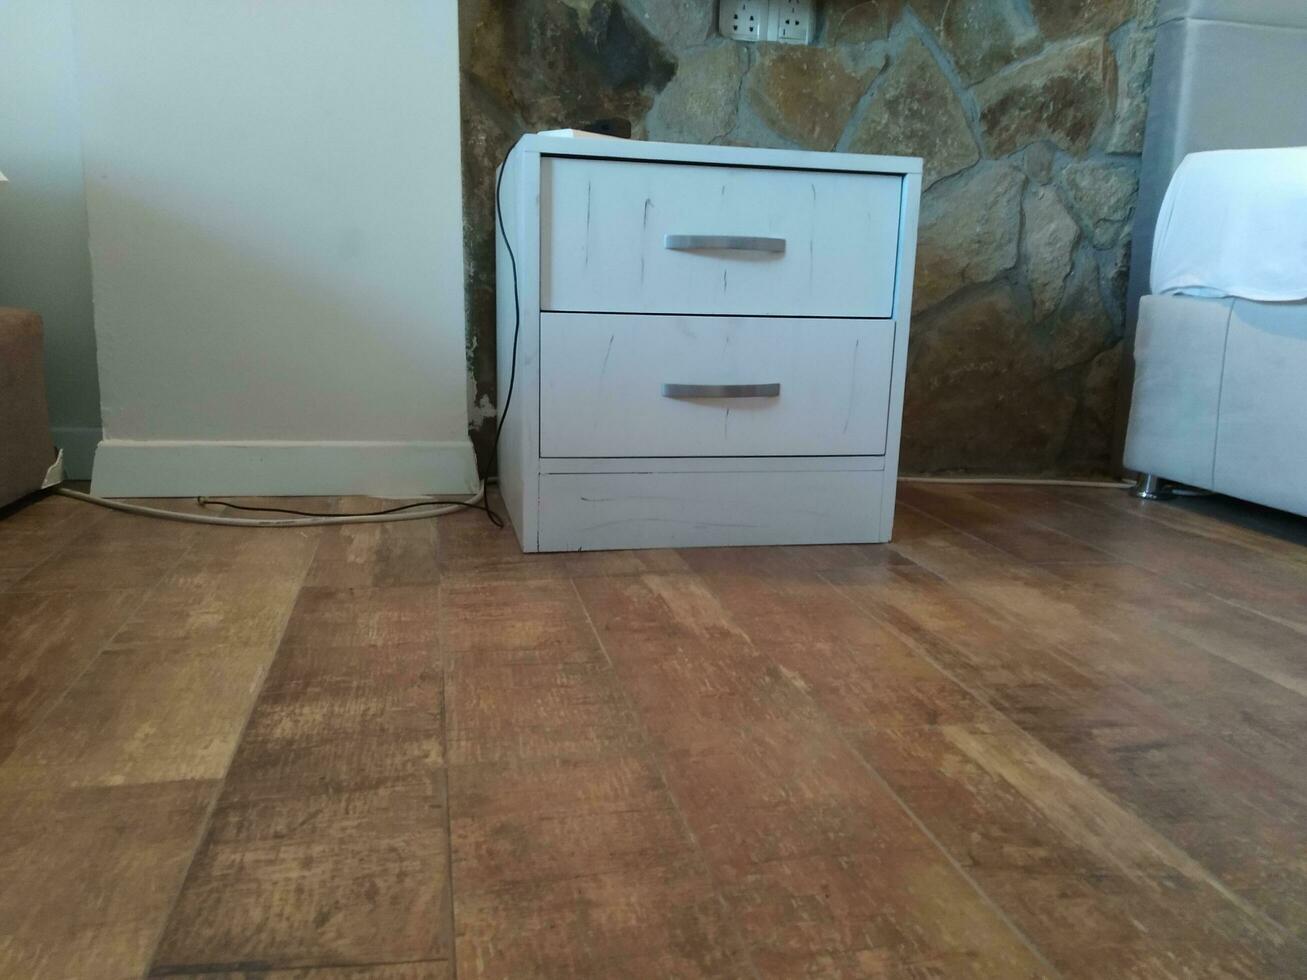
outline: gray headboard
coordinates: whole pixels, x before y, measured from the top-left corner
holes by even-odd
[[[1127,318],[1127,351],[1131,350],[1139,300],[1148,290],[1155,222],[1169,181],[1186,154],[1195,151],[1307,145],[1307,0],[1160,0],[1156,50],[1135,220]],[[1127,358],[1118,428],[1123,441],[1133,374],[1133,358]]]

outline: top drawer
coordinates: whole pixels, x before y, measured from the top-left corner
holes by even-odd
[[[625,313],[885,318],[892,317],[903,182],[901,176],[550,157],[542,159],[541,200],[541,305],[545,311]]]

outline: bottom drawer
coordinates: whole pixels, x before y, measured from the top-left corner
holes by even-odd
[[[885,454],[896,324],[888,320],[670,316],[546,313],[541,316],[540,455],[552,458],[827,456],[877,456]]]
[[[719,472],[545,475],[540,478],[539,551],[561,551],[756,545],[871,543],[889,541],[891,526],[882,518],[886,475],[882,470],[853,471]]]

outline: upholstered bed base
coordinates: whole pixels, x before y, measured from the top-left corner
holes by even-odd
[[[1142,299],[1136,346],[1136,371],[1125,462],[1131,469],[1307,516],[1307,303],[1262,303],[1236,299],[1206,299],[1178,296],[1149,296]]]

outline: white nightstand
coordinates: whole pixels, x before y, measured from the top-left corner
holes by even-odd
[[[535,136],[524,137],[508,160],[502,191],[503,219],[516,256],[521,317],[514,392],[499,450],[500,487],[524,551],[889,541],[892,530],[921,178],[919,159]],[[501,403],[508,389],[515,319],[512,270],[501,238],[498,244],[498,379]]]

